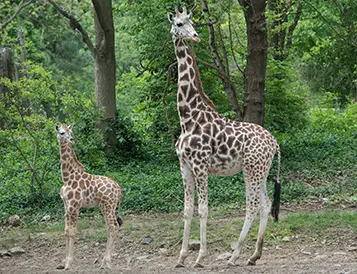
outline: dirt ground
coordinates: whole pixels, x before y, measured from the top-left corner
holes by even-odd
[[[72,269],[68,271],[55,269],[63,259],[64,253],[64,245],[63,234],[56,232],[51,234],[38,232],[18,239],[12,240],[11,245],[20,246],[25,250],[24,254],[0,257],[0,273],[101,273],[237,273],[357,273],[357,250],[352,246],[357,246],[357,236],[354,232],[338,231],[329,231],[329,235],[318,239],[307,236],[288,241],[275,242],[271,241],[265,244],[262,258],[258,260],[256,266],[247,266],[246,262],[254,250],[254,242],[248,241],[245,245],[243,253],[237,262],[239,266],[233,267],[228,267],[225,260],[218,260],[217,257],[221,254],[232,251],[225,245],[208,241],[209,256],[204,261],[205,267],[201,269],[196,269],[192,267],[197,255],[198,250],[191,250],[186,262],[186,268],[178,269],[174,267],[177,260],[180,248],[180,240],[175,244],[168,244],[180,236],[162,233],[158,227],[166,225],[162,220],[167,219],[175,225],[181,223],[181,216],[173,214],[137,215],[125,216],[126,221],[130,223],[132,230],[139,221],[148,224],[138,228],[136,233],[126,236],[125,227],[121,230],[119,242],[112,260],[112,270],[106,270],[100,269],[100,261],[105,248],[105,242],[99,242],[93,239],[78,239],[75,246],[75,256]],[[295,207],[286,205],[282,211],[282,217],[297,211],[311,210],[305,207]],[[148,234],[153,235],[153,242],[147,245],[141,245],[140,237]],[[217,225],[227,221],[227,215],[211,217]],[[244,216],[241,211],[237,216]],[[238,237],[240,228],[236,231]],[[5,249],[3,244],[0,249]],[[314,210],[319,209],[314,206]],[[152,224],[157,223],[157,227]]]

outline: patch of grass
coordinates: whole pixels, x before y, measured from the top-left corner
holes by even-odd
[[[302,233],[310,234],[313,233],[319,233],[323,230],[330,228],[346,228],[350,229],[354,232],[357,232],[357,223],[356,212],[352,211],[332,211],[328,210],[323,212],[306,213],[302,212],[291,214],[282,219],[280,223],[275,227],[278,229],[285,229]]]
[[[287,236],[306,235],[313,237],[323,234],[327,231],[333,231],[330,233],[335,233],[334,231],[344,230],[353,233],[357,233],[357,223],[356,212],[352,211],[336,211],[329,210],[318,212],[304,212],[292,213],[283,218],[276,223],[270,218],[265,235],[265,241],[268,245],[277,243],[282,244],[281,239]],[[230,218],[226,217],[227,213],[222,212],[223,216],[216,212],[213,217],[208,219],[207,238],[208,242],[218,247],[223,247],[229,250],[231,242],[238,241],[239,237],[244,221],[244,217],[238,219],[234,217],[235,213],[231,211]],[[246,239],[246,243],[252,245],[256,240],[259,228],[259,217],[254,221]],[[191,239],[199,239],[199,219],[195,218],[192,223]]]
[[[303,212],[291,213],[282,218],[278,223],[274,223],[270,217],[265,236],[266,245],[283,244],[292,244],[281,240],[286,236],[298,236],[306,239],[317,238],[328,235],[332,238],[341,230],[348,239],[357,233],[357,220],[355,211],[339,210],[330,210],[318,212]],[[124,225],[120,232],[123,242],[140,244],[141,238],[150,237],[154,240],[151,249],[156,250],[163,247],[170,249],[179,248],[183,232],[183,220],[181,214],[171,213],[164,214],[151,214],[129,215],[124,220]],[[214,208],[208,216],[207,239],[210,249],[217,248],[221,250],[230,250],[230,243],[238,240],[243,225],[244,217],[243,211],[238,209]],[[29,242],[36,243],[56,244],[64,239],[64,221],[59,222],[31,224],[25,227],[15,228],[0,234],[0,248],[10,248],[17,244],[23,245]],[[79,220],[79,227],[77,237],[80,242],[86,241],[103,243],[107,242],[107,231],[102,216],[98,214],[91,218],[83,218]],[[252,227],[246,239],[245,243],[250,246],[254,246],[259,228],[259,218],[257,218]],[[191,232],[191,239],[199,240],[199,234],[200,223],[197,214],[192,221]]]

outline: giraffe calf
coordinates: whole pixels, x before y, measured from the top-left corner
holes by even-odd
[[[116,218],[116,211],[117,205],[119,211],[119,204],[122,196],[122,192],[119,184],[107,177],[103,176],[92,175],[86,172],[84,166],[77,160],[76,155],[72,147],[73,140],[71,127],[63,123],[60,127],[56,125],[57,137],[60,148],[60,160],[63,185],[60,192],[60,195],[64,203],[65,211],[65,226],[66,248],[66,257],[64,261],[64,265],[60,265],[58,269],[69,269],[73,258],[73,251],[74,239],[76,235],[78,219],[79,209],[99,205],[102,213],[105,219],[108,232],[108,237],[106,249],[101,266],[110,268],[111,256],[114,244],[114,240],[119,230],[119,226],[123,223],[120,217]]]

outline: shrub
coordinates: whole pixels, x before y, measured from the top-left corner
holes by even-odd
[[[265,107],[265,127],[270,130],[280,132],[286,132],[306,126],[307,122],[307,114],[308,106],[305,100],[307,96],[306,88],[302,85],[302,81],[297,78],[296,68],[287,61],[278,61],[271,58],[268,63],[267,68],[267,73],[265,99],[266,100]]]

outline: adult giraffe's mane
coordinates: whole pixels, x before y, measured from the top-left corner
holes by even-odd
[[[202,82],[200,76],[199,70],[197,64],[196,56],[189,46],[185,40],[184,42],[188,50],[188,53],[192,56],[193,60],[193,67],[196,74],[196,79],[195,83],[198,90],[205,103],[211,107],[212,109],[216,110],[214,103],[213,103],[205,93],[203,90]]]

